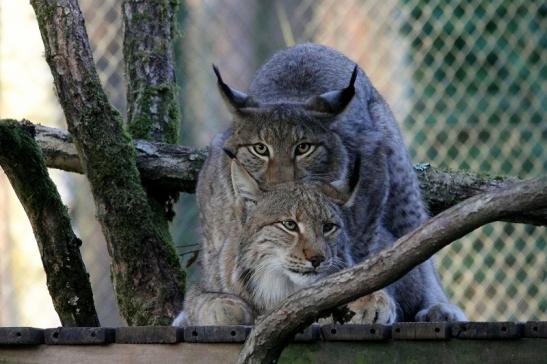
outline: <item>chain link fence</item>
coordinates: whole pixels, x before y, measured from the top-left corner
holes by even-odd
[[[547,174],[547,101],[545,60],[547,56],[546,5],[541,1],[509,0],[484,1],[398,0],[373,1],[345,0],[262,1],[240,0],[186,0],[181,6],[178,37],[175,44],[182,115],[181,144],[206,146],[213,135],[229,126],[230,118],[218,94],[210,64],[218,64],[227,82],[237,88],[246,89],[257,68],[277,50],[301,42],[317,42],[336,48],[361,65],[393,109],[404,133],[412,160],[454,169],[465,169],[493,175],[511,175],[526,178]],[[545,229],[531,226],[495,223],[487,225],[441,251],[436,258],[443,283],[454,302],[461,305],[471,320],[547,320],[547,235]],[[113,103],[123,112],[125,108],[125,89],[123,74],[120,0],[80,0],[101,79]],[[101,247],[100,228],[95,224],[86,228],[88,267],[95,281],[96,301],[109,324],[118,321],[109,281],[108,259]],[[199,232],[193,195],[183,195],[172,230],[183,264],[194,258]],[[88,196],[72,202],[72,209],[81,227],[92,220],[92,204]],[[192,264],[190,279],[195,280],[198,274]]]

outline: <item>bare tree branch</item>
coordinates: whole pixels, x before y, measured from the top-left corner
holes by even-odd
[[[100,84],[94,64],[82,14],[76,0],[32,0],[45,48],[45,57],[50,67],[58,96],[66,118],[69,130],[73,137],[83,169],[89,180],[96,205],[98,218],[103,230],[112,259],[112,274],[121,315],[132,325],[168,324],[181,308],[184,289],[184,276],[169,237],[156,227],[157,223],[147,200],[136,164],[134,148],[129,137],[123,129],[121,116],[110,104]]]
[[[207,156],[206,150],[199,150],[192,148],[160,143],[153,143],[141,140],[135,140],[134,144],[137,151],[137,164],[143,179],[148,180],[164,188],[185,192],[194,192],[196,183],[200,169]],[[483,192],[495,191],[510,186],[519,181],[517,178],[505,177],[495,177],[459,171],[450,171],[433,167],[428,164],[420,164],[415,167],[417,172],[422,192],[432,214],[436,214],[470,197]],[[65,130],[36,126],[37,132],[36,138],[38,145],[42,148],[48,167],[82,173],[79,158],[74,147],[71,143],[71,136]],[[511,216],[502,217],[502,221],[532,224],[540,226],[547,226],[547,208],[533,211],[518,212]]]
[[[199,172],[207,156],[207,151],[183,146],[160,143],[154,143],[143,140],[135,140],[134,144],[136,151],[137,164],[142,178],[160,187],[170,190],[194,193]],[[36,125],[36,143],[41,147],[48,167],[79,173],[84,173],[75,147],[72,141],[72,136],[65,130]]]
[[[54,183],[50,179],[40,151],[33,138],[34,128],[32,124],[25,125],[11,120],[0,120],[0,164],[7,175],[30,220],[36,238],[47,280],[47,286],[55,308],[63,326],[99,326],[99,320],[95,309],[90,281],[79,250],[82,243],[73,231],[67,211],[62,202]]]
[[[485,224],[523,211],[547,208],[547,176],[515,184],[509,187],[475,196],[437,215],[412,232],[400,238],[393,247],[385,250],[352,268],[333,275],[297,292],[282,302],[272,311],[257,321],[240,354],[239,363],[268,363],[278,358],[282,349],[294,333],[313,322],[321,313],[382,288],[401,277],[417,265],[423,262],[446,245]]]
[[[432,214],[435,215],[471,197],[483,192],[494,191],[508,187],[520,181],[517,177],[495,177],[483,174],[479,174],[462,171],[453,171],[434,168],[426,164],[420,164],[415,166],[423,195]],[[542,226],[547,226],[547,209],[542,209],[531,211],[521,211],[509,216],[503,217],[503,221],[515,223],[524,223]]]

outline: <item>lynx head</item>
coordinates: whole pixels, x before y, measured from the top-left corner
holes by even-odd
[[[257,182],[245,170],[237,160],[233,159],[231,163],[232,181],[235,193],[244,211],[242,237],[238,259],[239,277],[260,307],[269,308],[294,291],[314,282],[320,278],[345,267],[348,263],[347,236],[345,232],[343,209],[352,204],[353,196],[339,192],[326,184],[289,182],[280,184],[270,191],[262,191]]]
[[[262,187],[268,189],[280,183],[302,180],[328,182],[336,182],[340,187],[346,182],[348,155],[340,137],[329,129],[352,99],[355,93],[354,83],[359,69],[355,67],[348,86],[341,90],[336,90],[311,97],[302,102],[290,102],[281,100],[275,103],[260,103],[251,96],[231,88],[223,82],[218,69],[214,67],[220,91],[234,118],[233,132],[230,138],[226,141],[225,148],[240,161],[242,165]]]

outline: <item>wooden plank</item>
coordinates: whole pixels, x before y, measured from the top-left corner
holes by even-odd
[[[0,345],[36,345],[44,343],[44,334],[42,329],[40,329],[29,327],[2,327],[0,330]]]
[[[115,335],[115,342],[125,344],[171,344],[183,341],[184,337],[184,329],[180,327],[166,326],[140,326],[136,327],[124,327],[116,328]]]
[[[347,324],[341,325],[337,324],[321,325],[321,333],[323,340],[330,341],[369,341],[385,340],[391,338],[391,326],[376,324]]]
[[[469,363],[492,364],[534,363],[547,363],[547,338],[523,338],[519,340],[449,340],[443,341],[427,340],[423,341],[413,340],[356,341],[346,342],[319,341],[306,343],[292,342],[282,353],[279,363],[307,363],[330,364],[365,363],[435,363],[452,364]],[[146,345],[130,344],[91,345],[46,345],[26,346],[22,345],[0,346],[0,363],[52,364],[71,363],[86,364],[109,363],[123,364],[178,363],[236,363],[242,344],[238,343],[189,343],[183,342],[169,345],[153,344]]]
[[[450,323],[446,322],[400,322],[393,325],[392,332],[392,338],[398,340],[402,339],[411,340],[445,340],[450,338]]]
[[[398,363],[429,364],[433,363],[452,364],[470,363],[491,364],[507,364],[524,363],[543,364],[547,363],[547,339],[535,338],[525,338],[518,340],[389,340],[370,342],[372,341],[353,341],[337,342],[327,341],[311,343],[292,343],[283,351],[278,363],[303,363],[326,364],[368,363]]]
[[[547,338],[547,322],[545,321],[529,321],[525,323],[524,337],[536,338]]]
[[[316,324],[312,324],[302,331],[296,334],[294,338],[294,341],[303,342],[308,342],[320,340],[321,336],[320,331],[320,325]]]
[[[225,364],[237,362],[241,344],[216,343],[212,344],[198,344],[178,343],[169,345],[161,344],[149,344],[145,345],[135,344],[114,344],[105,345],[56,345],[20,346],[0,347],[0,363],[35,364],[100,364],[104,363],[127,364],[143,364],[192,363],[212,363],[221,363]]]
[[[44,334],[45,343],[51,345],[88,345],[107,344],[114,341],[114,329],[109,328],[89,327],[59,327],[57,328],[45,329]]]
[[[244,342],[252,328],[252,326],[246,326],[236,325],[234,326],[190,326],[184,327],[184,341],[188,342],[215,343],[240,342]]]
[[[517,339],[523,337],[524,331],[524,326],[522,323],[512,322],[458,322],[452,324],[452,337],[460,339]]]

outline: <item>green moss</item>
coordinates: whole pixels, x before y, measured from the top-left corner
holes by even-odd
[[[180,115],[178,105],[176,99],[176,87],[168,84],[153,86],[146,86],[139,92],[138,101],[138,105],[134,106],[136,109],[132,117],[128,122],[128,128],[133,138],[140,139],[154,140],[169,143],[177,143],[178,127]],[[151,133],[154,123],[160,126],[161,141],[154,137]],[[153,106],[156,111],[152,114],[151,110]]]
[[[36,17],[38,21],[40,24],[51,23],[53,18],[54,17],[57,10],[57,6],[56,4],[48,6],[47,4],[43,4],[38,5],[39,0],[31,0],[32,5],[35,10]]]
[[[150,132],[152,128],[152,122],[149,117],[142,115],[138,115],[140,116],[134,117],[128,125],[129,131],[134,139],[143,139],[150,140],[151,138]]]
[[[13,187],[16,191],[21,191],[18,195],[23,201],[24,206],[28,209],[27,213],[33,213],[41,208],[47,202],[60,198],[56,189],[52,183],[44,183],[43,180],[49,180],[49,176],[46,168],[43,162],[41,151],[37,146],[33,139],[34,133],[34,128],[32,124],[21,124],[14,120],[9,119],[0,121],[0,158],[3,162],[3,167],[10,170],[16,178]],[[25,161],[25,168],[12,168],[12,163],[9,162],[13,153],[17,153],[17,158],[21,161]]]

